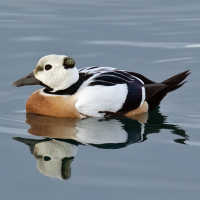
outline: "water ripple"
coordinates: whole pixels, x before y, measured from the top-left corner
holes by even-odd
[[[170,59],[158,60],[154,62],[156,63],[160,63],[169,62],[182,61],[194,59],[194,57],[184,57],[182,58],[174,58]]]
[[[105,40],[99,41],[101,40],[97,40],[93,41],[87,41],[84,43],[91,45],[109,45],[126,46],[144,47],[155,48],[172,49],[176,49],[193,48],[200,48],[200,44],[183,43],[173,42],[142,42],[124,41],[119,41],[109,40]]]
[[[14,119],[2,117],[0,117],[0,120],[4,120],[8,121],[19,122],[24,123],[26,121]]]
[[[2,133],[17,134],[24,135],[28,135],[27,130],[27,129],[12,128],[4,127],[0,127],[0,132]]]
[[[36,42],[51,41],[59,39],[54,37],[40,36],[30,36],[28,37],[22,37],[14,38],[13,41],[18,42]]]

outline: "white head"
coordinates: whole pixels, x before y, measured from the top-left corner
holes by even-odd
[[[63,55],[48,55],[43,57],[39,60],[39,61],[34,71],[35,77],[37,79],[54,90],[51,92],[57,92],[55,91],[63,90],[68,88],[72,85],[77,82],[79,78],[79,74],[74,61],[71,57]]]

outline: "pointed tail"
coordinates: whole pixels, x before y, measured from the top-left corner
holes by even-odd
[[[185,71],[174,76],[162,82],[162,84],[166,84],[167,86],[167,88],[166,88],[168,91],[169,92],[173,91],[179,88],[184,85],[187,81],[184,81],[184,80],[190,73],[190,71],[188,70],[186,71]]]
[[[156,88],[160,88],[157,92],[152,95],[149,96],[151,97],[146,100],[149,105],[149,110],[153,110],[154,109],[159,105],[161,101],[167,94],[168,93],[173,91],[179,88],[184,85],[187,81],[184,81],[186,77],[191,73],[189,72],[191,71],[187,70],[172,77],[162,82],[157,84],[159,86]],[[151,90],[151,86],[149,89],[146,89],[146,92],[150,91],[150,95],[151,94],[153,93],[149,90]],[[152,84],[152,86],[156,87],[156,84]]]

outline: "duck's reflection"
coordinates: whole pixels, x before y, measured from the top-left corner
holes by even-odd
[[[161,129],[170,129],[172,133],[183,137],[186,139],[178,139],[173,141],[184,144],[184,142],[187,138],[186,132],[175,125],[165,123],[166,117],[161,114],[158,109],[134,118],[100,118],[90,118],[82,120],[76,119],[58,118],[36,115],[27,113],[27,123],[32,127],[27,131],[33,135],[45,138],[40,140],[34,139],[29,139],[17,137],[12,139],[14,139],[21,142],[29,146],[31,152],[35,157],[37,161],[37,169],[46,176],[63,179],[68,179],[71,175],[71,170],[70,165],[78,151],[78,145],[90,145],[98,148],[109,149],[119,149],[131,144],[145,141],[147,139],[147,135],[153,133],[159,133]]]

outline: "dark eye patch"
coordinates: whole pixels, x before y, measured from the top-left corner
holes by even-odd
[[[53,67],[52,66],[48,64],[45,66],[45,70],[49,70]]]

